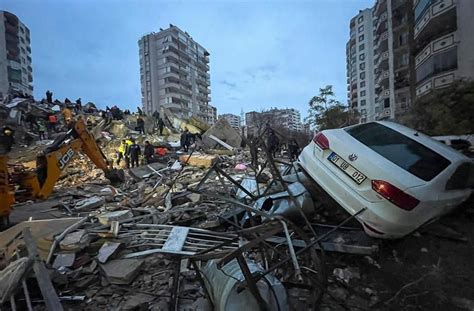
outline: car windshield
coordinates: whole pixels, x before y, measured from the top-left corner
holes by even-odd
[[[428,181],[432,179],[447,167],[451,163],[447,159],[430,149],[410,138],[396,131],[378,123],[367,123],[346,129],[349,134],[356,139],[376,152],[400,167],[421,179]]]

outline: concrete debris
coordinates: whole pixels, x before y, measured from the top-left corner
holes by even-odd
[[[202,155],[198,154],[194,155],[195,154],[191,155],[183,155],[179,157],[179,159],[181,163],[202,168],[210,168],[217,160],[217,156],[213,155]]]
[[[130,210],[118,210],[120,211],[116,211],[98,215],[97,217],[100,223],[104,225],[109,225],[114,221],[118,221],[130,218],[134,215],[133,214]]]
[[[97,258],[100,263],[106,263],[109,258],[115,254],[121,245],[121,243],[117,242],[110,242],[106,241],[99,250],[99,254],[98,254]]]
[[[80,230],[67,234],[64,238],[59,244],[60,248],[65,251],[78,251],[83,249],[89,245],[90,241],[90,235],[83,229],[84,230]]]
[[[96,196],[90,198],[82,200],[77,202],[75,206],[75,209],[79,211],[88,211],[99,207],[105,204],[105,200],[103,198]]]
[[[116,259],[108,262],[104,264],[100,265],[101,268],[108,281],[112,284],[121,284],[123,285],[130,284],[133,280],[138,274],[144,262],[138,259]]]
[[[53,263],[53,268],[58,269],[62,267],[68,267],[68,268],[73,266],[76,256],[76,254],[74,253],[58,253],[55,258],[55,259]]]
[[[348,267],[346,268],[335,268],[333,271],[333,275],[338,279],[345,282],[347,285],[351,280],[352,279],[359,279],[360,277],[360,273],[358,268]]]

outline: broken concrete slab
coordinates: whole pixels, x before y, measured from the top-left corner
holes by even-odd
[[[109,225],[114,221],[118,221],[126,219],[131,218],[133,217],[133,213],[129,210],[120,210],[118,211],[110,212],[103,214],[98,215],[97,217],[100,223],[104,225]]]
[[[99,253],[97,257],[99,262],[102,263],[106,263],[109,258],[118,250],[121,244],[122,243],[116,242],[110,242],[106,241],[99,250]]]
[[[90,241],[90,235],[83,229],[84,230],[80,230],[67,234],[64,238],[59,244],[61,250],[70,251],[78,251],[83,249],[89,245]]]
[[[214,148],[216,145],[220,145],[216,141],[210,138],[210,134],[216,137],[225,143],[235,148],[240,148],[242,139],[238,132],[233,128],[230,125],[225,119],[219,119],[211,128],[204,133],[203,138],[203,144],[210,148]]]
[[[147,165],[133,168],[130,168],[128,172],[134,179],[139,180],[150,177],[156,174],[156,172],[166,167],[167,167],[167,165],[159,162],[155,162]]]
[[[147,310],[149,309],[146,305],[150,302],[154,300],[155,298],[154,296],[142,293],[138,293],[130,296],[126,296],[125,298],[125,302],[120,305],[120,309],[123,310],[143,310],[141,309]]]
[[[139,272],[144,261],[137,259],[115,259],[101,265],[101,268],[110,283],[115,284],[123,285],[131,283],[136,276]]]
[[[57,254],[55,259],[53,263],[53,268],[57,269],[61,267],[72,267],[74,263],[76,257],[75,253],[60,253],[58,254]]]
[[[179,157],[180,162],[185,163],[188,165],[204,168],[210,168],[217,160],[217,156],[213,155],[198,155],[200,154],[194,155],[183,155]]]
[[[105,204],[105,200],[102,197],[96,196],[89,198],[76,202],[75,209],[79,211],[87,211],[100,207]]]

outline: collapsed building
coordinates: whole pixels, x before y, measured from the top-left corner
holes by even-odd
[[[0,306],[12,309],[45,309],[58,310],[73,308],[94,310],[109,309],[138,310],[306,310],[347,310],[401,308],[414,304],[430,306],[430,300],[419,302],[420,293],[432,290],[423,280],[441,278],[440,263],[434,268],[429,259],[420,268],[412,257],[423,257],[436,247],[441,253],[444,240],[467,252],[466,236],[446,226],[430,231],[420,231],[410,240],[414,246],[404,252],[406,244],[385,244],[364,234],[355,220],[356,215],[349,216],[324,195],[319,187],[291,162],[273,158],[262,139],[258,143],[257,164],[252,166],[250,152],[242,145],[242,138],[224,119],[211,126],[195,116],[185,120],[165,109],[161,115],[165,124],[164,135],[158,135],[154,118],[145,115],[145,135],[136,131],[137,114],[126,114],[119,120],[107,120],[93,107],[81,112],[106,157],[112,161],[122,139],[135,137],[140,145],[146,140],[169,151],[157,161],[127,170],[125,183],[113,186],[101,170],[83,156],[75,157],[64,170],[51,196],[46,200],[16,202],[10,218],[12,226],[0,233]],[[25,125],[30,114],[42,118],[51,113],[61,115],[60,108],[65,104],[38,104],[30,99],[14,99],[0,106],[7,123],[15,127],[19,145],[9,154],[12,164],[33,167],[36,154],[53,141],[27,142],[21,137],[37,135]],[[442,306],[468,306],[471,288],[449,299],[435,301]],[[181,133],[185,129],[199,137],[187,153],[179,150]],[[383,269],[392,269],[394,281],[386,282],[380,275],[390,273]],[[400,272],[416,266],[419,274],[405,275]],[[466,215],[474,216],[471,206]],[[67,130],[62,123],[58,128]]]

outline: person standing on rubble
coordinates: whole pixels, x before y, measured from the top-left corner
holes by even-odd
[[[117,153],[117,160],[116,162],[117,166],[120,166],[120,163],[123,157],[124,159],[125,157],[126,150],[128,146],[127,141],[126,139],[123,139],[122,142],[119,147]]]
[[[140,134],[145,134],[145,127],[143,118],[142,118],[140,114],[137,118],[137,130],[138,130]]]
[[[185,129],[181,135],[180,140],[181,148],[183,148],[185,152],[188,152],[189,142],[189,133],[188,129]]]
[[[292,161],[297,160],[299,151],[299,146],[295,138],[292,138],[288,144],[288,149],[291,162]]]
[[[268,151],[273,155],[271,156],[275,157],[279,146],[279,139],[276,134],[274,130],[271,129],[269,132],[269,135],[267,139],[267,145]]]
[[[81,112],[82,110],[82,105],[81,98],[77,98],[79,99],[76,99],[76,103],[75,107],[77,112]]]
[[[50,137],[52,132],[56,132],[56,130],[57,118],[55,114],[50,114],[48,117],[48,128],[50,133]]]
[[[144,155],[146,164],[149,164],[153,162],[153,157],[155,152],[154,148],[150,143],[149,141],[145,141]]]
[[[53,94],[50,90],[47,90],[46,93],[46,99],[48,103],[53,103],[53,102],[52,98]]]
[[[130,158],[131,166],[132,168],[140,166],[139,165],[139,157],[141,154],[141,149],[139,145],[137,143],[136,145],[135,139],[131,138],[132,143],[127,149]]]
[[[37,123],[38,125],[38,139],[41,141],[46,139],[46,135],[45,134],[46,130],[47,130],[45,125],[43,121],[42,120]]]
[[[5,154],[11,151],[12,147],[14,143],[14,130],[8,126],[4,126],[2,130],[0,136],[0,154]]]
[[[163,136],[164,123],[162,119],[160,118],[159,117],[158,124],[158,125],[160,136]]]

